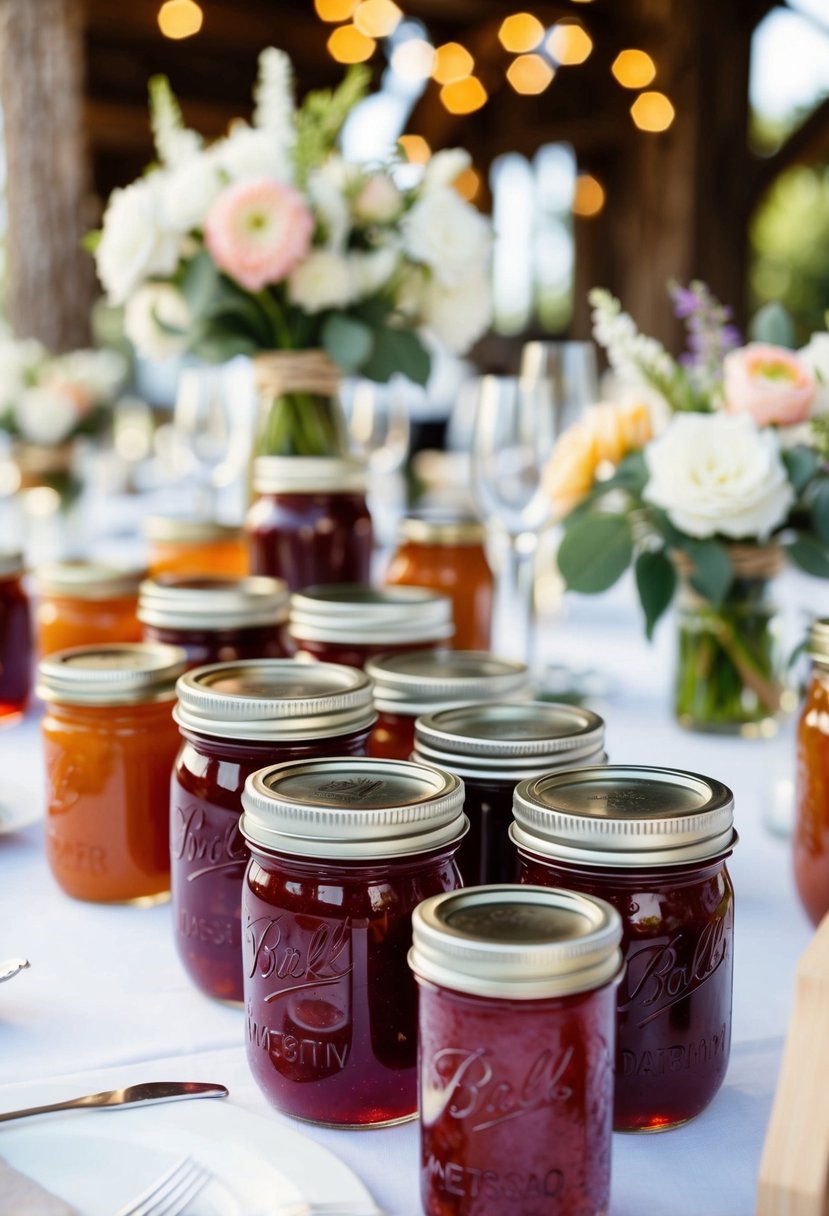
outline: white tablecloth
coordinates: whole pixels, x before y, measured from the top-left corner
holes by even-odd
[[[602,600],[573,600],[564,621],[548,624],[543,645],[551,658],[569,663],[588,662],[610,678],[605,712],[611,760],[676,766],[714,775],[735,789],[740,842],[731,864],[737,902],[734,1043],[726,1084],[709,1110],[689,1126],[659,1136],[615,1136],[611,1216],[749,1216],[753,1211],[756,1174],[792,998],[794,967],[812,932],[798,903],[790,872],[789,842],[769,834],[761,822],[775,781],[791,772],[790,739],[754,742],[683,733],[672,724],[669,711],[670,625],[665,626],[654,648],[644,642],[628,588]],[[154,1078],[202,1079],[226,1083],[231,1101],[279,1122],[247,1074],[243,1042],[243,1014],[201,997],[187,981],[173,948],[169,905],[146,909],[95,906],[67,899],[52,881],[43,856],[41,825],[0,837],[0,956],[25,955],[32,968],[0,989],[0,1110],[18,1106],[24,1083],[46,1077],[43,1094],[63,1096]],[[297,1124],[299,1129],[323,1142],[356,1170],[389,1216],[419,1216],[417,1125],[372,1132],[337,1132]],[[0,733],[0,798],[42,799],[42,772],[35,714]],[[789,597],[806,604],[815,584],[791,580]]]

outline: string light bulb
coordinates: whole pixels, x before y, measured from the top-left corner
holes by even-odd
[[[526,54],[518,57],[513,61],[506,73],[509,83],[517,93],[527,95],[536,95],[541,93],[547,88],[554,78],[554,70],[546,60],[537,54]]]
[[[467,49],[457,42],[450,42],[440,46],[436,49],[432,76],[439,84],[446,85],[461,81],[470,76],[474,68],[474,59]]]
[[[589,173],[578,174],[575,183],[572,210],[575,215],[584,218],[590,218],[599,214],[604,207],[606,195],[604,189],[599,181]]]
[[[336,28],[329,37],[327,44],[328,51],[336,61],[345,64],[350,64],[363,62],[369,59],[376,49],[376,41],[362,33],[355,25],[350,24]]]
[[[671,125],[675,117],[675,108],[666,95],[657,91],[648,91],[640,94],[631,106],[631,113],[634,123],[640,130],[657,133],[667,130]]]
[[[473,76],[468,77],[448,83],[443,86],[440,93],[441,102],[449,113],[463,115],[474,112],[482,107],[488,99],[488,95],[483,85],[479,79]]]
[[[194,35],[201,30],[203,22],[203,12],[199,4],[192,0],[165,0],[158,13],[157,21],[161,33],[166,37],[173,40],[180,40]]]
[[[626,88],[633,89],[640,89],[645,87],[653,81],[656,75],[656,66],[650,55],[640,49],[627,49],[620,52],[616,57],[611,66],[612,73],[619,84]]]
[[[544,27],[538,18],[527,12],[520,12],[505,18],[500,27],[498,35],[500,41],[505,50],[515,53],[524,53],[534,50],[540,43],[544,35]]]

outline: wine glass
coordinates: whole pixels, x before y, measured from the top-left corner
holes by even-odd
[[[381,546],[388,546],[394,542],[397,523],[405,507],[405,486],[400,471],[408,455],[410,439],[410,423],[404,385],[394,376],[389,383],[379,383],[365,379],[357,379],[345,397],[351,448],[367,465],[369,476],[369,493],[375,527]]]
[[[502,565],[497,590],[498,652],[531,664],[533,656],[534,632],[534,565],[539,533],[551,514],[551,503],[542,485],[542,474],[555,442],[556,416],[552,394],[546,381],[489,375],[480,378],[477,410],[472,439],[472,491],[485,522],[501,533]]]
[[[196,512],[210,516],[213,512],[217,487],[216,471],[226,458],[230,436],[230,428],[223,385],[221,368],[196,367],[183,369],[179,378],[173,417],[173,427],[179,455],[184,459],[185,468],[196,480]]]
[[[595,345],[590,341],[569,341],[534,341],[525,344],[522,350],[520,373],[522,379],[551,395],[555,416],[555,437],[578,419],[588,406],[598,401],[599,388]]]

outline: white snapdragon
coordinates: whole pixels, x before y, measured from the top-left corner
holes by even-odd
[[[177,267],[180,251],[178,234],[170,229],[164,213],[163,195],[160,186],[160,174],[153,174],[113,192],[104,215],[102,233],[95,254],[98,274],[113,305],[122,305],[142,281],[154,275],[170,275]]]
[[[78,406],[73,396],[65,392],[45,387],[34,387],[23,392],[15,405],[14,416],[16,425],[22,437],[29,442],[45,446],[53,446],[67,439],[80,420]]]
[[[453,188],[438,186],[431,190],[423,193],[403,219],[402,225],[404,249],[413,259],[428,266],[443,285],[449,287],[461,283],[471,272],[485,263],[490,243],[490,231],[488,223],[476,209],[463,201]]]
[[[622,311],[619,302],[607,290],[596,288],[589,293],[589,301],[592,307],[593,331],[597,343],[605,348],[611,366],[623,384],[631,386],[653,385],[654,380],[669,380],[675,372],[674,362],[658,341],[640,333],[630,315]]]
[[[423,288],[421,299],[422,324],[438,341],[452,353],[462,354],[484,333],[490,323],[492,308],[491,293],[488,277],[481,269],[449,288],[436,277],[432,277]]]
[[[354,283],[349,262],[345,257],[326,249],[313,250],[297,267],[288,278],[288,296],[291,302],[312,314],[331,308],[344,307],[354,299]]]
[[[162,361],[183,354],[187,346],[187,331],[191,321],[188,305],[182,293],[172,285],[165,283],[147,283],[136,292],[128,302],[125,310],[124,325],[126,335],[139,353],[154,361]]]
[[[197,133],[185,127],[178,102],[170,87],[169,82],[165,77],[154,77],[150,83],[150,109],[151,125],[158,158],[163,165],[172,166],[188,160],[199,152],[202,146],[202,139]]]

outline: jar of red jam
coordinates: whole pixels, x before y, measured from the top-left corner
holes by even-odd
[[[22,553],[15,551],[0,551],[0,722],[23,713],[31,692],[33,659],[32,630],[29,601],[22,582],[24,571]]]
[[[399,526],[399,543],[383,580],[390,585],[412,585],[430,588],[449,596],[452,601],[455,630],[453,645],[460,649],[486,650],[490,647],[494,593],[494,580],[485,552],[483,523],[472,518],[424,515],[403,519]]]
[[[142,641],[142,628],[137,618],[138,588],[147,571],[136,569],[123,569],[98,563],[82,561],[69,561],[40,567],[35,571],[35,588],[37,596],[36,619],[39,652],[42,657],[58,651],[79,646],[118,643],[134,643]]]
[[[528,670],[524,664],[500,659],[484,652],[434,650],[385,655],[367,662],[365,668],[373,683],[378,719],[371,736],[369,751],[374,756],[396,759],[410,759],[414,746],[415,719],[421,715],[466,704],[504,700],[524,695],[528,687]]]
[[[423,898],[458,888],[461,880],[453,858],[465,828],[462,782],[434,767],[394,761],[341,758],[265,768],[247,779],[241,828],[251,852],[243,894],[244,962],[248,1060],[254,1076],[267,1098],[284,1113],[320,1124],[343,1127],[365,1127],[399,1123],[416,1115],[416,988],[405,959],[411,943],[411,912]]]
[[[446,767],[464,780],[466,791],[465,810],[471,826],[457,857],[465,885],[518,881],[517,858],[508,838],[513,815],[513,792],[518,781],[554,770],[604,762],[604,721],[588,709],[550,702],[518,702],[464,706],[423,716],[416,721],[413,759]]]
[[[354,585],[310,587],[291,596],[289,619],[289,635],[299,655],[306,658],[361,667],[370,659],[391,651],[432,650],[452,637],[453,629],[451,600],[421,588],[405,587],[379,589]]]
[[[373,543],[371,519],[366,502],[366,475],[364,467],[354,459],[298,456],[259,456],[254,463],[253,484],[256,497],[246,521],[252,573],[282,578],[293,591],[313,585],[340,583],[368,583]]]
[[[179,646],[186,651],[189,667],[258,658],[285,658],[284,628],[287,615],[287,589],[281,580],[260,577],[230,578],[215,576],[164,576],[141,583],[138,611],[145,639]]]
[[[174,713],[183,740],[173,771],[170,805],[170,843],[174,933],[177,949],[188,975],[203,992],[219,1000],[243,1002],[241,910],[242,885],[249,853],[239,830],[242,791],[248,775],[265,765],[324,756],[364,754],[374,716],[370,682],[362,672],[337,665],[299,663],[288,660],[262,660],[206,666],[182,676],[177,685],[179,702]]]
[[[170,886],[169,821],[170,776],[180,741],[172,715],[176,680],[184,669],[185,653],[173,647],[151,644],[113,644],[65,650],[40,661],[37,693],[48,705],[42,722],[47,782],[46,848],[49,865],[61,889],[75,898],[97,902],[155,903],[168,898]]]
[[[796,818],[793,842],[795,879],[801,902],[812,922],[817,925],[829,910],[829,618],[815,621],[811,627],[810,650],[813,665],[810,682],[800,714],[797,735],[796,798]]]
[[[145,533],[149,545],[148,564],[150,576],[154,578],[165,574],[188,575],[220,575],[232,577],[244,577],[250,572],[245,535],[241,527],[230,526],[208,518],[155,515],[145,519]]]
[[[419,984],[419,1050],[422,1209],[426,1216],[605,1216],[609,1202],[616,990],[621,972],[619,914],[604,901],[567,891],[501,884],[429,898],[414,911],[410,963]]]
[[[734,895],[726,864],[736,842],[731,790],[710,778],[675,770],[626,766],[607,766],[554,774],[521,783],[515,792],[515,823],[510,833],[520,855],[522,883],[573,889],[608,901],[621,913],[626,971],[619,989],[614,1126],[618,1131],[659,1131],[682,1125],[705,1109],[719,1090],[727,1070],[731,1035]]]

